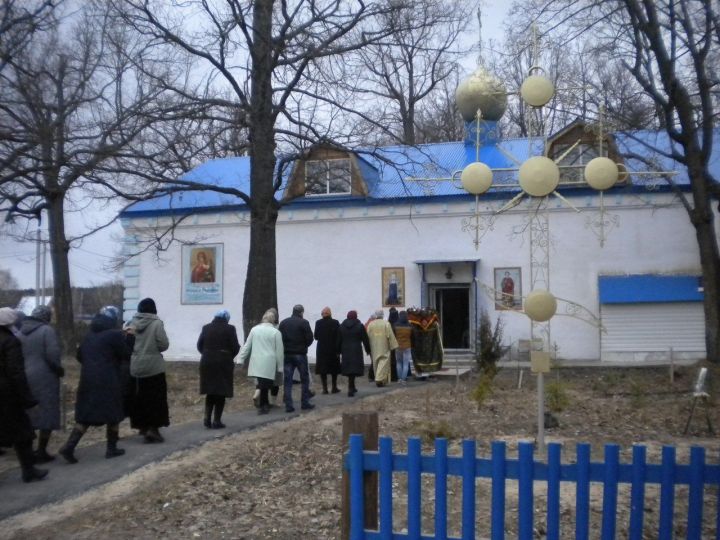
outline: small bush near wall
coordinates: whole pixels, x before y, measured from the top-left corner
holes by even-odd
[[[497,317],[494,328],[487,312],[483,310],[480,316],[480,321],[477,333],[477,339],[475,351],[475,360],[481,372],[496,369],[497,362],[508,352],[509,347],[503,345],[504,322],[501,317]]]
[[[488,312],[483,311],[480,316],[480,322],[477,333],[477,340],[475,350],[475,358],[480,374],[477,384],[471,393],[471,397],[480,407],[483,403],[492,393],[493,380],[498,371],[497,363],[507,352],[509,347],[502,345],[504,325],[502,319],[498,317],[493,328]]]

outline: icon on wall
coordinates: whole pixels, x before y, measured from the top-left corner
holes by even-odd
[[[223,244],[206,244],[202,245],[182,245],[182,285],[181,304],[221,304],[223,300]]]
[[[381,274],[382,296],[382,303],[383,307],[400,306],[405,306],[405,276],[403,267],[383,267]]]
[[[494,268],[495,310],[505,310],[509,309],[518,310],[522,309],[521,271],[521,267]]]

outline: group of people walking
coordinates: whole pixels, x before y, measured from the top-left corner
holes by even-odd
[[[120,310],[113,306],[103,307],[93,318],[77,350],[77,359],[81,365],[75,405],[75,424],[67,440],[58,452],[69,464],[78,463],[74,450],[90,426],[106,426],[106,459],[124,455],[124,450],[118,447],[120,422],[129,417],[133,428],[137,429],[147,443],[163,442],[160,427],[170,425],[163,353],[170,345],[153,300],[148,297],[139,303],[137,313],[123,329]],[[35,466],[56,459],[47,450],[52,431],[62,428],[60,380],[64,375],[59,339],[50,324],[52,311],[46,306],[37,306],[29,317],[20,320],[20,314],[11,308],[0,308],[0,447],[13,447],[20,463],[24,482],[43,479],[48,471]],[[32,450],[37,429],[37,448]]]
[[[309,322],[304,319],[304,309],[302,305],[295,305],[291,316],[277,326],[277,313],[274,309],[268,310],[263,317],[262,322],[252,329],[245,344],[242,348],[239,361],[248,367],[248,376],[257,378],[257,385],[259,414],[266,414],[269,409],[268,392],[278,391],[279,379],[283,379],[285,408],[288,413],[294,411],[292,388],[295,369],[299,372],[301,387],[301,409],[310,409],[314,406],[310,401],[313,394],[309,386],[309,372],[307,358],[308,347],[316,340],[316,360],[315,373],[321,378],[323,394],[340,392],[337,376],[342,375],[348,378],[348,396],[352,398],[357,392],[356,379],[365,374],[365,354],[371,357],[371,376],[378,386],[384,386],[394,380],[406,381],[409,375],[412,358],[412,329],[406,312],[399,312],[391,307],[391,318],[385,322],[383,310],[376,311],[366,327],[359,319],[356,310],[350,310],[342,323],[332,317],[332,310],[328,307],[323,308],[312,332]]]
[[[407,381],[413,359],[414,331],[406,312],[391,308],[387,322],[381,309],[376,311],[367,324],[363,324],[354,310],[350,310],[342,323],[333,318],[329,306],[323,309],[313,331],[304,316],[304,307],[299,304],[293,307],[292,315],[281,321],[275,308],[267,309],[259,324],[251,329],[242,348],[228,310],[218,310],[211,322],[203,326],[196,345],[200,355],[200,393],[205,395],[204,426],[209,429],[225,429],[222,418],[226,400],[234,395],[234,367],[236,362],[242,364],[256,384],[254,400],[260,415],[268,413],[282,386],[285,412],[294,412],[293,385],[296,370],[301,381],[300,409],[314,409],[307,354],[310,346],[317,340],[315,373],[320,376],[323,394],[339,393],[338,375],[347,377],[347,393],[350,398],[357,393],[356,379],[365,374],[365,353],[372,358],[369,375],[381,387],[394,380]],[[94,316],[76,354],[81,366],[75,406],[75,424],[67,440],[58,452],[69,464],[77,463],[75,448],[90,426],[106,426],[106,459],[121,456],[126,452],[118,446],[120,422],[127,418],[148,444],[164,442],[160,429],[170,424],[163,352],[169,348],[169,340],[152,298],[141,300],[133,319],[123,326],[120,310],[112,305],[104,307]],[[52,432],[62,427],[60,381],[64,374],[59,339],[50,324],[52,311],[47,306],[39,306],[20,322],[18,311],[0,307],[0,447],[13,447],[21,464],[23,481],[28,482],[44,478],[48,472],[35,466],[56,459],[47,449]]]

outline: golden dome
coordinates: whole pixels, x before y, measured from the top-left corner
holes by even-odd
[[[506,110],[507,102],[507,96],[505,87],[501,81],[489,73],[482,67],[478,67],[473,74],[460,83],[456,91],[456,104],[465,121],[475,120],[478,108],[481,110],[483,120],[496,121],[500,119]]]

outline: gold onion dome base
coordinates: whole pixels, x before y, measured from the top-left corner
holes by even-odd
[[[456,104],[465,122],[475,121],[478,109],[481,111],[482,120],[489,121],[497,121],[503,116],[507,106],[507,94],[504,84],[482,67],[478,67],[469,77],[460,83],[456,91]]]

